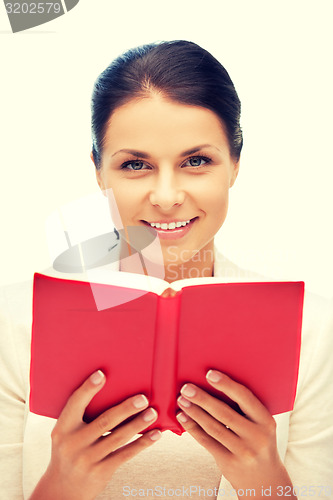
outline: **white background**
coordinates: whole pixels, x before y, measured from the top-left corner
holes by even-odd
[[[79,4],[67,14],[47,24],[25,32],[12,34],[2,1],[0,7],[0,46],[1,62],[0,97],[1,155],[0,188],[1,240],[0,283],[4,284],[31,278],[33,272],[49,265],[44,226],[47,215],[60,205],[96,190],[94,171],[90,158],[90,97],[94,80],[113,58],[130,47],[157,40],[187,39],[202,45],[225,65],[234,82],[243,105],[242,122],[245,143],[239,177],[231,192],[230,212],[218,240],[223,253],[243,266],[277,278],[305,280],[310,290],[333,297],[332,183],[333,179],[332,154],[332,24],[333,4],[332,0],[306,1],[279,1],[171,0],[167,2],[147,1],[80,0]]]

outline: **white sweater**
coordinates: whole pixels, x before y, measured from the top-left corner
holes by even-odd
[[[299,499],[310,497],[315,498],[333,498],[333,336],[332,303],[306,292],[304,305],[301,356],[297,394],[293,412],[276,415],[278,447],[282,459],[298,492]],[[49,463],[50,455],[50,433],[56,421],[30,413],[28,408],[31,318],[32,302],[32,281],[3,287],[0,292],[0,500],[27,499]],[[230,496],[236,497],[229,484],[221,474],[208,452],[202,448],[186,433],[180,437],[167,432],[163,434],[162,439],[119,469],[106,489],[98,498],[118,499],[134,496],[167,498],[174,496],[193,498],[216,497],[209,488],[220,489],[219,497]],[[243,280],[251,280],[251,274],[241,270],[218,254],[214,269],[215,276],[229,276]]]

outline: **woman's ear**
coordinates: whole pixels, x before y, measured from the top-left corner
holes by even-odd
[[[105,188],[103,180],[102,172],[101,168],[97,169],[96,166],[93,155],[92,151],[90,154],[90,157],[95,167],[95,173],[97,182],[104,195],[105,195]]]
[[[232,187],[235,182],[236,179],[239,171],[240,162],[240,158],[237,162],[235,160],[233,163],[233,168],[231,176],[230,181],[229,187]]]

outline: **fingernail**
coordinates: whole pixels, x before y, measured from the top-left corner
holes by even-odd
[[[184,423],[188,421],[188,420],[187,416],[183,413],[182,412],[176,415],[176,416],[179,421]]]
[[[90,376],[90,381],[95,385],[99,385],[104,379],[104,375],[102,371],[100,370],[99,370],[95,372]]]
[[[162,432],[158,430],[153,430],[149,435],[149,436],[152,441],[156,441],[162,437]]]
[[[185,407],[188,408],[191,406],[191,402],[190,402],[181,396],[177,400],[180,405]]]
[[[143,395],[138,395],[133,401],[133,403],[134,407],[138,409],[146,407],[148,404],[148,399]]]
[[[182,387],[180,393],[187,397],[191,397],[195,396],[196,392],[196,391],[192,385],[186,384]]]
[[[151,408],[149,408],[143,415],[143,419],[146,423],[147,422],[154,420],[157,416],[158,415],[155,409]]]
[[[218,372],[214,370],[209,370],[206,375],[206,378],[210,381],[214,383],[216,383],[220,381],[222,379],[222,375]]]

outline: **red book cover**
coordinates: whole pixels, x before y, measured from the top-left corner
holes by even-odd
[[[160,415],[153,426],[164,430],[168,429],[178,434],[184,432],[175,416],[178,410],[176,399],[183,384],[190,381],[222,399],[222,394],[214,391],[204,378],[208,369],[220,370],[251,389],[273,415],[292,410],[296,391],[300,349],[304,282],[292,282],[216,283],[187,286],[177,292],[160,296],[150,291],[138,297],[137,289],[94,283],[94,291],[106,295],[123,295],[127,299],[122,304],[101,310],[97,309],[90,283],[56,278],[35,274],[30,379],[30,410],[40,415],[57,418],[71,393],[94,371],[101,369],[106,375],[106,384],[86,409],[85,420],[90,421],[105,410],[133,395],[143,392]]]

